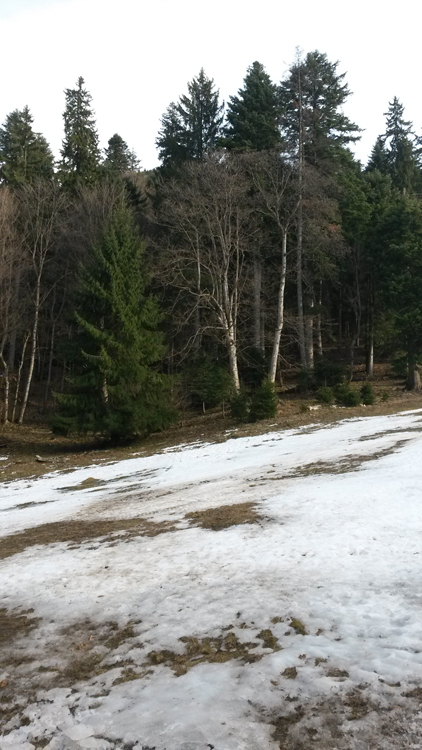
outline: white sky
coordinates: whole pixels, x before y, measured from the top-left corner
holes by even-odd
[[[0,102],[0,124],[12,110],[28,105],[34,117],[34,129],[43,133],[58,157],[63,133],[62,116],[65,104],[64,89],[73,87],[81,74],[92,96],[101,146],[105,147],[109,138],[117,131],[136,152],[144,168],[152,168],[158,163],[154,142],[160,126],[160,119],[168,104],[186,91],[186,84],[204,67],[206,74],[213,79],[225,101],[241,87],[248,66],[256,59],[264,65],[274,82],[279,82],[294,58],[295,48],[326,53],[330,61],[340,60],[338,72],[344,72],[352,94],[345,108],[347,115],[366,131],[356,151],[358,157],[365,163],[378,134],[383,132],[388,103],[396,95],[405,106],[405,113],[419,135],[422,127],[422,104],[415,85],[419,71],[420,25],[415,15],[415,3],[405,0],[400,3],[399,12],[390,12],[383,0],[356,0],[352,3],[340,3],[336,0],[303,0],[299,3],[264,0],[254,4],[238,0],[215,0],[211,3],[200,3],[196,0],[120,0],[112,3],[105,0],[2,0],[0,7],[0,28],[3,68]]]

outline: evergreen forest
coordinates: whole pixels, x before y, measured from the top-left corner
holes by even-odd
[[[342,107],[351,94],[338,62],[330,62],[325,54],[315,51],[297,55],[282,81],[272,81],[261,63],[254,61],[246,71],[242,87],[224,103],[215,84],[202,69],[163,114],[156,142],[161,166],[147,172],[121,134],[114,133],[101,151],[92,98],[82,77],[65,93],[62,148],[57,162],[44,136],[36,131],[29,107],[11,112],[0,128],[0,327],[1,421],[23,424],[29,415],[28,405],[36,403],[41,418],[61,434],[96,434],[116,441],[161,430],[174,421],[180,408],[206,409],[230,403],[234,418],[255,420],[271,415],[276,407],[276,393],[286,368],[295,368],[302,388],[315,389],[329,402],[332,388],[347,390],[358,357],[364,357],[366,380],[373,378],[374,357],[394,362],[407,378],[409,389],[420,389],[419,364],[422,360],[422,138],[405,118],[405,105],[394,96],[386,106],[384,132],[378,136],[366,166],[355,160],[352,149],[362,130],[345,116]]]

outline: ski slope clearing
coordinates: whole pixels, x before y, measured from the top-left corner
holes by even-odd
[[[234,433],[225,443],[181,445],[154,455],[3,484],[0,495],[0,686],[1,750],[124,750],[309,750],[384,750],[422,747],[422,534],[422,409],[388,416],[350,419],[335,423],[236,439]]]

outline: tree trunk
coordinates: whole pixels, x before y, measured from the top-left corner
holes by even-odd
[[[420,366],[413,361],[409,366],[409,373],[407,385],[408,390],[417,392],[421,391],[421,383],[420,370]]]
[[[374,343],[373,320],[373,296],[372,279],[370,279],[368,301],[367,323],[366,342],[366,378],[373,378],[374,350]]]
[[[237,355],[237,348],[233,333],[233,330],[228,330],[226,333],[227,347],[228,345],[229,361],[230,370],[233,380],[234,386],[237,392],[240,390],[240,382],[238,370]]]
[[[297,266],[296,273],[297,295],[298,325],[299,348],[301,365],[306,366],[306,357],[305,334],[303,304],[303,172],[304,164],[303,123],[303,118],[301,92],[299,98],[299,126],[298,181],[298,212],[297,235]]]
[[[270,382],[275,382],[280,345],[281,335],[284,323],[284,301],[286,280],[287,262],[287,228],[283,231],[282,242],[282,257],[281,272],[279,288],[277,312],[277,322],[274,337],[272,354],[270,366],[269,377]]]
[[[20,415],[18,421],[19,425],[23,423],[24,415],[26,410],[33,373],[35,361],[37,341],[38,326],[40,305],[40,299],[41,277],[38,275],[37,282],[34,310],[34,319],[31,338],[31,352],[29,368]]]
[[[341,294],[340,292],[340,297],[338,311],[338,330],[337,341],[338,349],[341,349],[343,344],[343,332],[342,328],[343,324],[342,315],[342,301]]]
[[[261,303],[262,272],[261,260],[258,255],[255,255],[253,265],[253,275],[254,297],[254,347],[262,351],[262,326]]]
[[[3,424],[8,424],[9,404],[10,383],[9,378],[9,368],[7,363],[4,358],[3,354],[4,342],[3,343],[0,355],[0,361],[3,367],[4,396],[3,397],[3,415],[2,420]]]
[[[313,335],[313,319],[312,310],[314,306],[314,301],[312,297],[309,297],[307,306],[308,310],[305,319],[305,348],[306,366],[312,369],[314,365],[314,358]]]
[[[22,349],[21,360],[19,364],[18,372],[16,382],[15,396],[14,400],[12,416],[12,422],[14,422],[15,418],[18,401],[19,395],[20,384],[24,362],[26,349],[30,337],[30,333],[27,333],[24,340]]]
[[[9,351],[8,360],[9,370],[13,372],[14,368],[16,350],[17,332],[16,324],[9,335]],[[19,266],[17,270],[15,288],[12,305],[13,305],[12,312],[12,320],[17,320],[18,316],[19,297],[21,276],[21,267]]]
[[[52,366],[54,353],[55,335],[55,321],[53,321],[51,335],[50,347],[48,365],[47,379],[46,384],[44,400],[45,404],[47,404],[49,390],[50,388],[52,372]]]
[[[316,327],[317,345],[317,349],[318,357],[322,358],[323,354],[322,335],[322,317],[321,313],[322,307],[322,280],[320,280],[319,285],[319,292],[318,305],[319,311],[316,317]]]
[[[372,329],[368,333],[366,345],[366,378],[373,378],[374,352],[374,338]]]
[[[356,339],[353,337],[351,338],[350,349],[349,370],[349,383],[351,383],[353,379],[354,371],[354,356]]]
[[[201,323],[200,306],[201,284],[201,267],[200,256],[198,246],[197,248],[197,285],[196,283],[197,298],[195,312],[195,330],[194,347],[197,351],[200,349],[201,341]]]

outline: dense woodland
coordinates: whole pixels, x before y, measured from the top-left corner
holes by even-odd
[[[32,398],[58,431],[99,434],[119,439],[160,429],[173,420],[181,403],[202,409],[231,401],[234,415],[254,419],[269,413],[284,367],[296,367],[303,387],[330,386],[344,378],[352,380],[356,352],[366,351],[366,378],[373,376],[374,351],[408,372],[409,388],[419,385],[418,363],[422,350],[422,141],[405,118],[403,104],[394,96],[385,112],[385,132],[378,137],[366,167],[355,160],[351,148],[361,130],[343,114],[342,106],[350,94],[345,77],[325,55],[317,51],[297,56],[283,80],[274,83],[258,61],[247,69],[242,88],[225,103],[203,69],[187,86],[187,91],[164,112],[156,142],[162,166],[151,172],[142,171],[137,157],[119,134],[114,134],[101,154],[92,100],[83,78],[65,92],[64,133],[60,158],[56,163],[46,139],[34,130],[30,109],[11,111],[0,129],[0,361],[3,422],[23,422]]]

